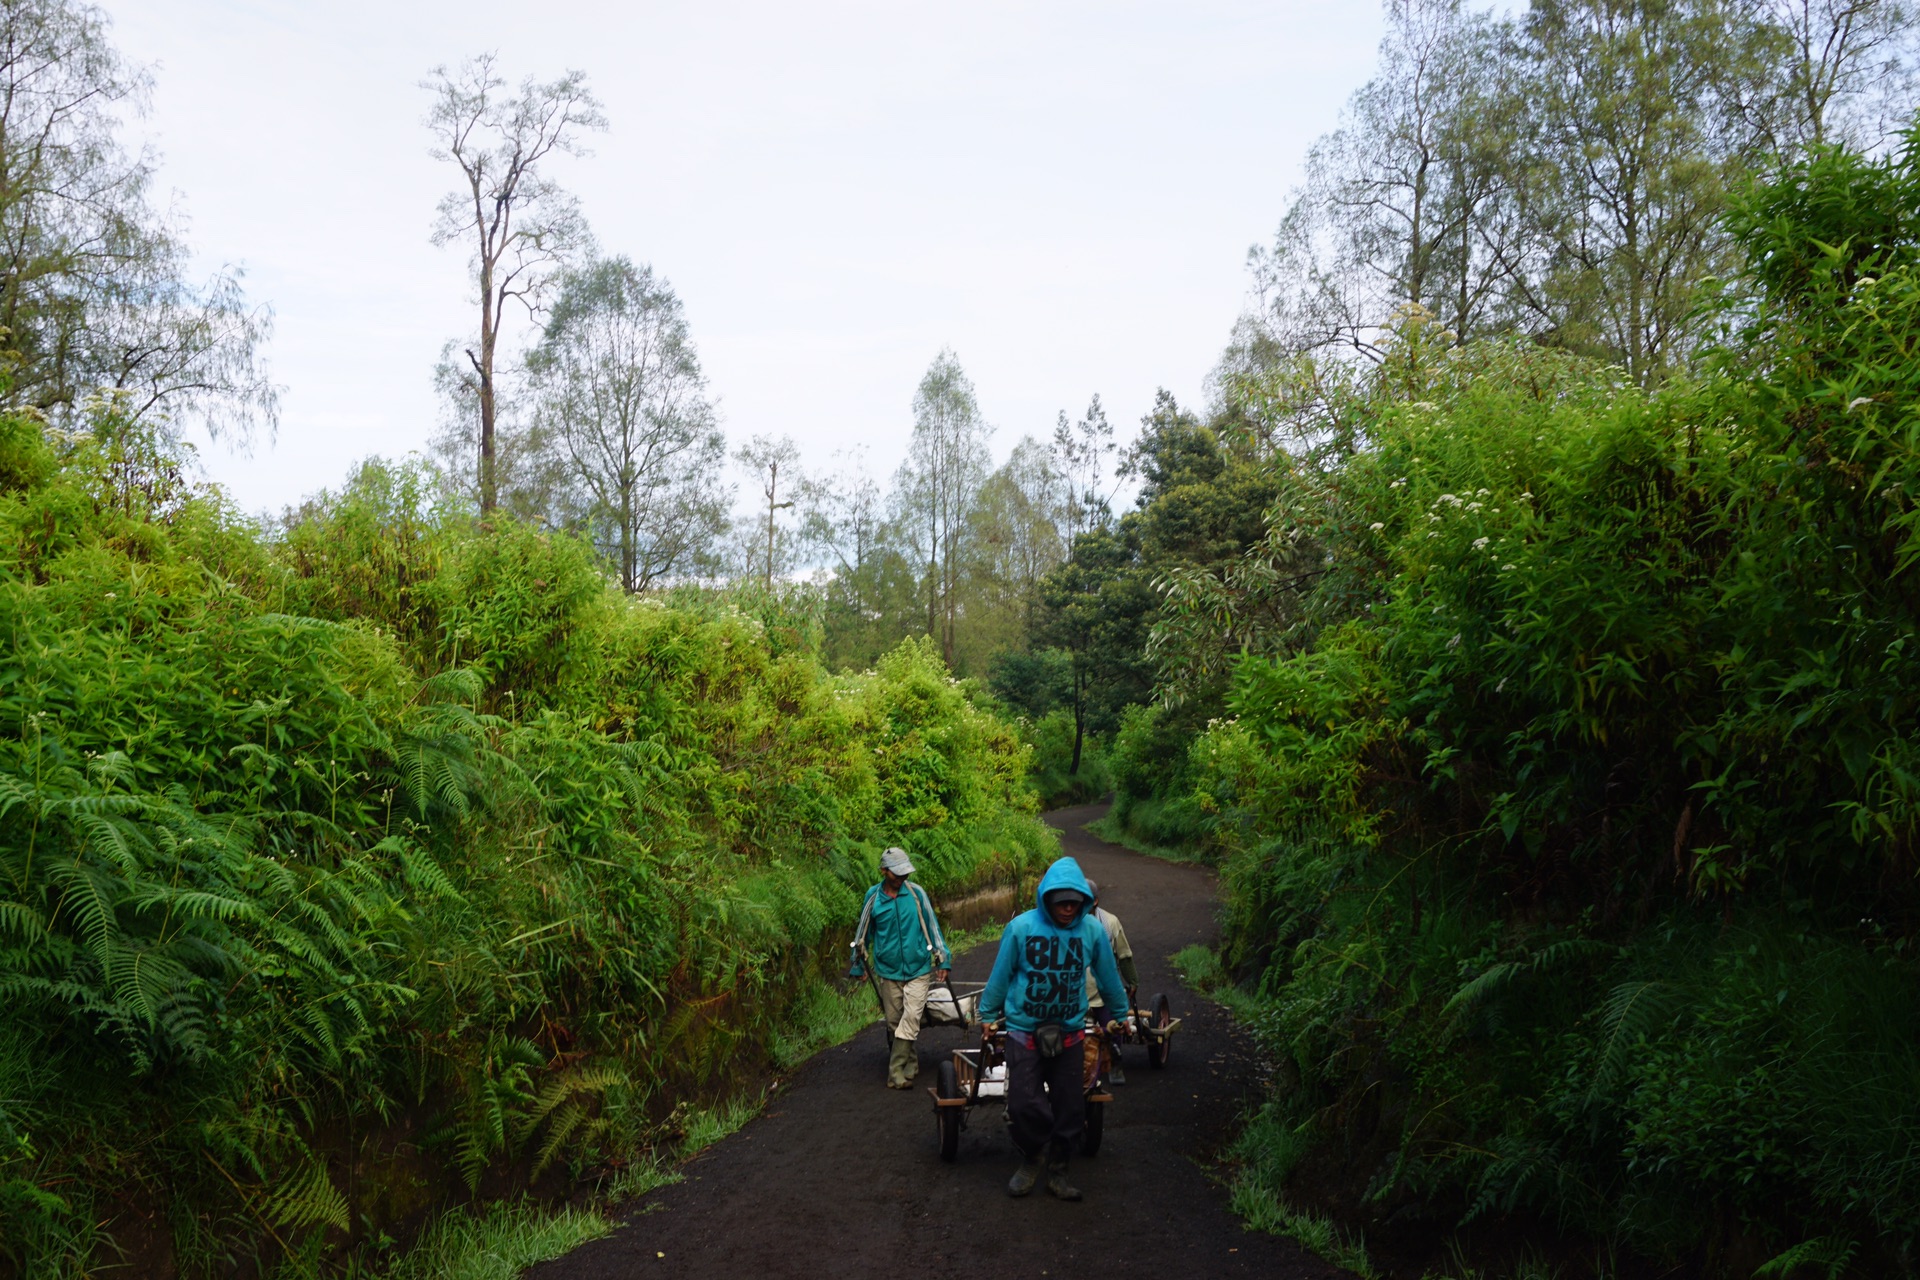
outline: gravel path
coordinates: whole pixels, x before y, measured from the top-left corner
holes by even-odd
[[[529,1272],[529,1280],[601,1280],[633,1276],[726,1277],[1018,1277],[1155,1278],[1255,1276],[1302,1280],[1348,1275],[1291,1242],[1243,1230],[1206,1168],[1254,1087],[1254,1059],[1223,1011],[1183,990],[1167,958],[1188,944],[1215,939],[1215,885],[1208,871],[1143,857],[1098,840],[1080,828],[1104,810],[1089,805],[1047,814],[1069,852],[1103,887],[1102,903],[1121,917],[1136,953],[1143,1004],[1164,990],[1183,1019],[1167,1069],[1150,1071],[1140,1048],[1128,1049],[1128,1084],[1115,1087],[1099,1155],[1075,1161],[1074,1178],[1087,1197],[1079,1204],[1058,1203],[1042,1191],[1018,1202],[1005,1196],[1004,1183],[1017,1161],[997,1108],[974,1108],[956,1164],[939,1161],[928,1094],[938,1055],[972,1041],[973,1033],[935,1027],[921,1035],[922,1076],[913,1091],[886,1090],[884,1033],[877,1026],[809,1061],[749,1125],[692,1161],[681,1184],[660,1189],[633,1205],[617,1232]],[[990,944],[956,959],[954,981],[984,982],[996,951]]]

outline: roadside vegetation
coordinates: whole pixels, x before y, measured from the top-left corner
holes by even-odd
[[[194,1273],[319,1260],[397,1238],[445,1200],[588,1178],[652,1150],[675,1106],[725,1098],[786,1056],[795,1002],[846,963],[839,949],[881,842],[905,843],[936,895],[1017,879],[1053,849],[1024,785],[1027,748],[967,698],[926,643],[907,641],[866,673],[831,676],[819,662],[816,624],[772,598],[634,599],[606,580],[590,547],[501,518],[484,525],[435,503],[430,472],[371,465],[269,539],[185,484],[155,437],[103,417],[71,436],[17,414],[0,424],[0,622],[9,652],[0,704],[0,873],[6,884],[0,976],[9,1000],[0,1052],[0,1240],[23,1274],[74,1272],[117,1249]]]
[[[431,459],[371,460],[276,518],[252,520],[196,479],[188,433],[241,442],[277,427],[270,317],[228,272],[196,285],[179,222],[151,201],[155,159],[117,141],[152,81],[111,46],[105,12],[68,0],[0,6],[0,608],[0,1275],[327,1275],[503,1274],[605,1227],[570,1197],[638,1195],[753,1112],[766,1079],[865,1021],[866,993],[837,989],[846,933],[881,846],[901,843],[962,928],[992,924],[1056,846],[1036,810],[1113,796],[1108,838],[1221,869],[1225,945],[1177,961],[1253,1029],[1274,1084],[1228,1163],[1242,1214],[1381,1275],[1912,1276],[1920,1258],[1919,808],[1920,157],[1914,11],[1904,3],[1389,2],[1379,66],[1315,150],[1272,242],[1252,252],[1253,296],[1198,404],[1162,392],[1123,441],[1098,395],[1000,453],[959,355],[939,351],[912,392],[906,457],[889,478],[767,436],[729,446],[686,314],[663,269],[600,244],[551,165],[611,122],[582,71],[514,81],[495,55],[430,71],[427,122],[448,186],[432,238],[463,253],[476,330],[449,340],[435,374],[446,414]]]
[[[1738,196],[1727,223],[1747,262],[1718,303],[1722,328],[1690,373],[1642,388],[1617,367],[1510,341],[1438,342],[1424,313],[1403,316],[1378,374],[1346,408],[1365,431],[1351,450],[1291,471],[1264,553],[1317,566],[1284,644],[1235,663],[1224,710],[1189,752],[1190,797],[1223,870],[1229,907],[1225,968],[1245,985],[1240,1005],[1281,1075],[1241,1149],[1247,1195],[1291,1188],[1298,1205],[1328,1204],[1391,1258],[1460,1226],[1500,1219],[1598,1242],[1567,1274],[1609,1273],[1636,1257],[1711,1274],[1905,1274],[1920,1227],[1914,926],[1914,639],[1913,423],[1920,420],[1920,131],[1887,156],[1821,147]],[[1259,592],[1266,579],[1189,583],[1194,611],[1174,625],[1207,625],[1203,593]]]

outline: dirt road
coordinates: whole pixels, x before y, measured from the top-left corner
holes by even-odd
[[[757,1119],[689,1164],[684,1181],[638,1201],[616,1233],[529,1272],[529,1280],[608,1280],[633,1276],[723,1277],[733,1280],[773,1277],[1073,1277],[1108,1280],[1253,1276],[1305,1280],[1348,1275],[1288,1241],[1243,1230],[1207,1169],[1253,1087],[1253,1060],[1223,1012],[1182,989],[1167,959],[1183,947],[1215,937],[1213,879],[1202,869],[1159,862],[1101,842],[1079,828],[1103,811],[1089,806],[1049,813],[1068,851],[1103,887],[1101,901],[1123,920],[1139,966],[1143,1001],[1164,990],[1184,1020],[1166,1070],[1149,1070],[1142,1049],[1129,1049],[1126,1085],[1115,1087],[1100,1152],[1073,1165],[1085,1202],[1061,1203],[1043,1193],[1013,1201],[1003,1187],[1017,1160],[997,1108],[975,1108],[954,1165],[939,1161],[928,1094],[884,1089],[886,1048],[878,1025],[806,1064]],[[973,1037],[940,1027],[921,1036],[922,1084],[931,1084],[936,1058]],[[954,981],[984,982],[996,949],[987,945],[956,959]]]

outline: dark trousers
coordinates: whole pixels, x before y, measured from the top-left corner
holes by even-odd
[[[1008,1109],[1014,1143],[1029,1158],[1041,1154],[1050,1140],[1070,1145],[1078,1140],[1084,1127],[1085,1103],[1083,1088],[1083,1046],[1076,1043],[1050,1059],[1023,1045],[1015,1032],[1008,1035],[1006,1047],[1008,1074]]]

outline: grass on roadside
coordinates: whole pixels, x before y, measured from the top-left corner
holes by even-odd
[[[946,932],[946,939],[950,952],[956,956],[960,955],[979,945],[998,941],[1004,930],[1005,922],[985,926],[975,929],[950,931]]]
[[[1376,1276],[1362,1239],[1348,1236],[1328,1217],[1293,1208],[1285,1197],[1283,1182],[1307,1151],[1310,1139],[1296,1126],[1290,1124],[1272,1102],[1257,1112],[1227,1154],[1236,1167],[1230,1183],[1230,1208],[1250,1228],[1290,1238],[1324,1258],[1369,1280]],[[1238,1022],[1249,1023],[1257,1011],[1256,999],[1233,982],[1213,949],[1195,943],[1174,954],[1169,960],[1189,987],[1226,1008]]]
[[[1562,1268],[1528,1250],[1518,1258],[1496,1270],[1491,1271],[1469,1263],[1456,1240],[1449,1247],[1449,1260],[1444,1269],[1426,1271],[1422,1280],[1561,1280],[1564,1273]],[[1604,1279],[1616,1273],[1602,1259],[1596,1258],[1593,1274]]]
[[[678,1149],[678,1158],[684,1162],[740,1129],[763,1109],[767,1095],[763,1094],[733,1098],[712,1109],[702,1109],[691,1112],[685,1124],[685,1136]]]
[[[463,1207],[442,1215],[407,1253],[382,1274],[382,1280],[516,1280],[527,1267],[559,1256],[587,1242],[609,1234],[614,1224],[597,1209],[562,1208],[555,1210],[524,1200],[496,1202],[480,1210]]]
[[[1369,1280],[1377,1276],[1361,1237],[1347,1235],[1328,1217],[1293,1208],[1287,1201],[1282,1183],[1309,1148],[1309,1139],[1298,1126],[1290,1124],[1271,1103],[1257,1112],[1227,1154],[1237,1167],[1230,1184],[1230,1208],[1250,1228],[1293,1239],[1316,1254]]]
[[[598,1208],[552,1210],[529,1201],[495,1203],[482,1213],[462,1207],[446,1214],[405,1254],[380,1275],[380,1280],[516,1280],[523,1270],[611,1232],[614,1223]],[[764,1108],[765,1093],[736,1097],[713,1108],[690,1110],[678,1120],[683,1135],[667,1155],[633,1161],[600,1186],[596,1205],[623,1203],[683,1180],[677,1166],[740,1129]],[[823,979],[814,981],[796,1007],[790,1030],[777,1034],[773,1050],[776,1069],[789,1071],[822,1049],[842,1043],[879,1019],[871,989],[865,982],[843,988]],[[950,933],[949,946],[956,953],[999,938],[1003,925]]]
[[[1084,825],[1084,829],[1101,840],[1162,861],[1196,865],[1212,865],[1212,859],[1192,847],[1165,846],[1154,844],[1131,831],[1110,814]]]
[[[1226,973],[1216,951],[1201,944],[1192,944],[1168,958],[1187,986],[1226,1008],[1235,1019],[1243,1023],[1249,1023],[1257,1011],[1255,998],[1235,984]]]
[[[773,1066],[781,1072],[792,1070],[821,1050],[844,1042],[875,1021],[879,1015],[872,989],[864,980],[852,985],[839,985],[823,979],[815,979],[797,1002],[791,1022],[775,1031],[772,1048]]]

